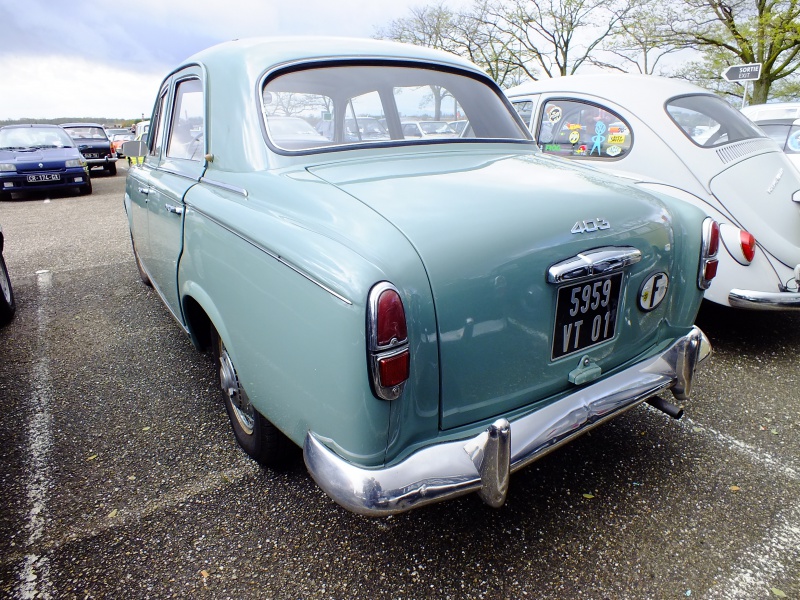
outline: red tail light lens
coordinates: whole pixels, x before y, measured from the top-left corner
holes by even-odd
[[[711,284],[711,280],[717,275],[718,261],[716,257],[719,248],[720,238],[720,229],[718,223],[709,217],[704,220],[702,228],[702,237],[700,263],[698,274],[698,287],[703,290],[708,289]]]
[[[400,353],[396,355],[378,359],[378,368],[381,386],[384,387],[392,387],[397,386],[403,383],[408,379],[410,370],[410,354],[407,348]]]
[[[393,289],[388,289],[380,293],[378,300],[377,315],[377,346],[381,347],[386,346],[392,343],[404,342],[407,338],[407,329],[404,311],[401,299],[397,291]]]
[[[373,393],[379,398],[387,400],[397,399],[402,393],[404,386],[410,375],[410,352],[408,343],[407,324],[403,304],[398,290],[389,282],[382,282],[375,285],[369,293],[367,310],[368,360]]]
[[[708,260],[705,265],[704,272],[704,278],[709,282],[716,276],[718,267],[718,260],[714,259],[715,260]]]
[[[720,232],[719,224],[715,221],[711,220],[709,241],[708,246],[708,256],[715,256],[717,253],[719,248]]]
[[[756,241],[753,235],[746,231],[742,230],[740,232],[740,237],[741,249],[744,256],[748,263],[754,259],[756,248]]]

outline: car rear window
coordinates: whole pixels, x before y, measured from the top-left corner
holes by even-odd
[[[354,64],[342,66],[311,67],[282,73],[267,80],[262,89],[262,103],[265,126],[270,142],[279,150],[290,152],[324,151],[359,145],[457,142],[481,140],[530,140],[529,134],[500,93],[477,77],[448,70],[411,66]],[[449,124],[454,121],[467,121],[459,132]]]
[[[703,95],[692,95],[673,98],[665,104],[667,112],[677,127],[695,144],[701,147],[713,147],[750,139],[766,137],[764,133],[747,118],[722,99],[715,96]]]

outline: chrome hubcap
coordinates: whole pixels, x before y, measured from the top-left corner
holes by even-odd
[[[249,435],[253,433],[255,417],[254,410],[244,389],[241,388],[235,368],[224,345],[220,339],[220,369],[219,374],[220,384],[223,391],[227,396],[233,409],[234,414],[244,432]]]

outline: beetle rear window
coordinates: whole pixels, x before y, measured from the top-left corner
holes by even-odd
[[[713,147],[735,142],[756,138],[762,138],[766,136],[749,120],[725,101],[715,96],[701,95],[674,98],[666,103],[666,109],[672,120],[691,141],[700,147]]]
[[[458,142],[478,139],[497,140],[530,140],[528,133],[496,90],[477,78],[454,72],[416,67],[377,65],[351,65],[294,70],[267,80],[262,91],[262,103],[266,129],[271,143],[280,150],[298,152],[337,149],[354,145],[397,144],[412,142]]]

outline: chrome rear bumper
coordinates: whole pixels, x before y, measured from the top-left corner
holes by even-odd
[[[732,289],[729,293],[728,300],[731,307],[761,310],[796,310],[800,309],[800,293],[796,292],[766,292]]]
[[[578,388],[570,395],[550,405],[511,421],[501,418],[475,437],[436,444],[420,449],[398,464],[383,468],[365,468],[349,463],[327,448],[314,432],[309,431],[304,442],[304,459],[309,472],[320,487],[339,504],[351,511],[368,516],[382,516],[401,512],[475,491],[491,506],[499,507],[505,502],[510,473],[520,469],[590,429],[614,417],[670,387],[677,399],[688,399],[696,366],[711,353],[707,337],[696,326],[687,335],[677,340],[662,353],[596,383]]]

